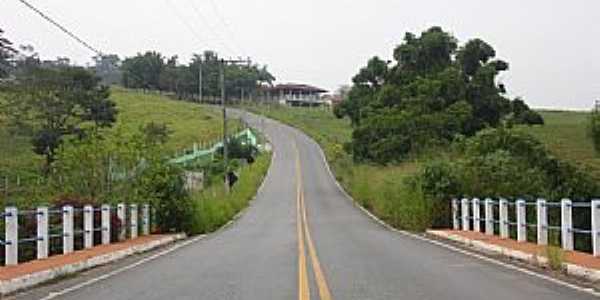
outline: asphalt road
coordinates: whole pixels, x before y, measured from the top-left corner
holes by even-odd
[[[275,152],[271,168],[263,186],[252,205],[235,224],[213,235],[126,271],[91,284],[63,292],[68,287],[65,283],[43,288],[16,298],[39,298],[54,292],[57,299],[318,299],[478,299],[495,300],[538,299],[550,300],[579,299],[593,299],[591,295],[469,256],[417,239],[390,231],[379,225],[354,206],[336,186],[328,171],[317,144],[299,131],[273,121],[258,121],[255,117],[249,116],[250,122],[270,136]],[[80,284],[82,280],[72,279],[70,285]]]

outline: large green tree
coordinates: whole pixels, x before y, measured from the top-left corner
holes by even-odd
[[[509,118],[511,123],[543,124],[540,115],[533,111],[520,99],[513,101],[505,97],[505,86],[496,82],[499,73],[508,70],[508,63],[496,58],[496,53],[492,46],[480,39],[474,39],[461,46],[455,37],[438,27],[432,27],[418,36],[411,33],[406,34],[403,41],[393,52],[393,62],[374,57],[353,77],[353,87],[335,112],[338,117],[348,116],[354,126],[352,141],[350,148],[356,160],[370,160],[383,163],[405,159],[409,155],[434,145],[444,145],[459,135],[469,136],[486,127],[496,127]]]
[[[57,150],[68,136],[81,137],[85,135],[90,131],[98,132],[100,128],[111,126],[116,120],[117,110],[113,101],[109,99],[109,88],[99,85],[100,79],[90,72],[80,67],[66,67],[58,68],[45,68],[39,67],[19,76],[16,83],[10,88],[4,112],[10,121],[19,126],[26,126],[31,130],[33,151],[37,154],[45,156],[47,171],[55,159]]]

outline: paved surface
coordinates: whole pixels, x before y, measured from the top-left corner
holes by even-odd
[[[259,122],[253,118],[251,122],[264,129],[271,138],[276,154],[269,174],[255,202],[235,224],[216,234],[122,273],[69,292],[58,297],[64,299],[300,299],[349,299],[484,299],[488,300],[543,299],[592,299],[589,295],[489,263],[425,242],[392,232],[375,223],[356,208],[337,188],[327,170],[317,145],[298,131],[272,121]],[[66,287],[62,284],[45,287],[18,298],[38,298]],[[71,285],[77,284],[78,280],[71,280]],[[302,180],[297,177],[301,168]],[[305,285],[306,291],[298,287]],[[306,283],[301,279],[306,275]]]

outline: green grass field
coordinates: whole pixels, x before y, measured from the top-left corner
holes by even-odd
[[[595,153],[591,137],[587,133],[587,125],[589,121],[590,114],[585,112],[553,111],[540,111],[547,125],[530,127],[527,130],[544,142],[550,151],[558,157],[571,162],[583,168],[587,168],[589,172],[593,174],[596,179],[600,180],[600,156]]]

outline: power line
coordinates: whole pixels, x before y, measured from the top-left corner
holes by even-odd
[[[177,17],[192,34],[199,44],[204,44],[202,40],[202,39],[198,33],[184,17],[177,9],[170,0],[165,0],[165,3],[169,6],[170,6],[173,11],[176,15]]]
[[[93,47],[88,43],[60,24],[56,21],[51,18],[43,12],[31,4],[24,0],[18,0],[26,6],[38,14],[47,21],[49,22],[66,34],[78,42],[86,48],[94,52],[99,56],[103,55],[101,51]]]
[[[227,32],[231,35],[233,43],[243,54],[247,55],[247,54],[237,41],[234,31],[232,30],[222,14],[221,14],[220,10],[214,1],[215,0],[209,0],[210,3],[215,13],[215,14],[220,21]]]
[[[225,43],[226,39],[220,39],[218,34],[216,30],[210,24],[195,4],[193,0],[189,0],[191,6],[194,11],[198,17],[203,23],[209,31],[214,36],[215,40],[216,41],[220,42],[224,47],[225,48],[232,53],[236,52],[234,50]]]

